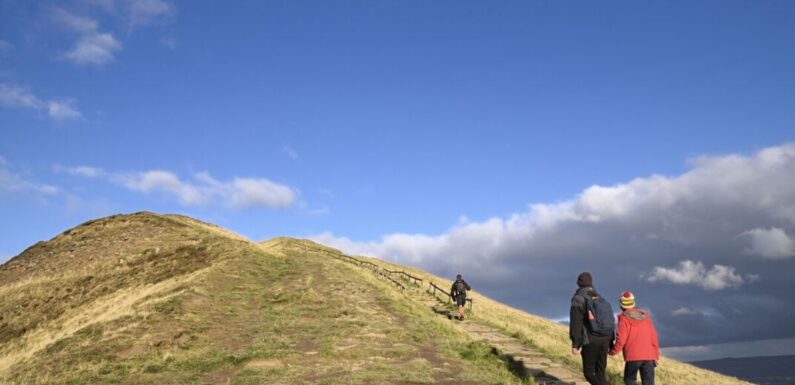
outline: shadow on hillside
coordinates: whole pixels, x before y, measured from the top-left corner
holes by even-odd
[[[510,372],[523,381],[527,380],[530,376],[530,374],[521,360],[517,360],[513,357],[509,355],[501,354],[496,348],[492,348],[492,354],[493,354],[505,363]]]
[[[451,310],[447,309],[441,309],[434,306],[434,307],[431,308],[436,314],[445,316],[446,318],[451,319],[453,318],[453,314]]]

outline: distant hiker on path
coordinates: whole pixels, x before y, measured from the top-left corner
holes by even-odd
[[[452,285],[450,294],[458,306],[459,320],[464,320],[466,300],[467,291],[472,289],[463,279],[461,274],[456,275],[456,281]]]
[[[572,355],[582,354],[583,373],[587,381],[592,385],[608,385],[606,378],[607,355],[614,337],[615,327],[614,315],[610,304],[597,293],[593,286],[591,273],[583,272],[577,278],[578,289],[571,300],[570,317],[570,338],[572,342]]]
[[[654,385],[655,368],[660,356],[659,349],[658,336],[648,312],[635,308],[635,298],[632,292],[624,291],[619,300],[623,313],[619,315],[618,328],[615,345],[608,354],[615,355],[622,351],[625,363],[624,378],[624,385],[636,385],[638,371],[640,371],[642,385]]]

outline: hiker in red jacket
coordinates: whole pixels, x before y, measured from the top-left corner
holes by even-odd
[[[624,385],[636,385],[638,371],[640,371],[642,385],[654,385],[654,371],[660,356],[659,349],[658,336],[648,312],[635,308],[635,297],[630,291],[624,291],[620,299],[620,306],[624,311],[618,317],[618,329],[614,346],[609,353],[612,357],[622,351],[625,363],[624,378]]]

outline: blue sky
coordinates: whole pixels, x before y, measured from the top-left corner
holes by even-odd
[[[97,0],[50,2],[1,0],[0,13],[0,262],[87,219],[114,213],[145,210],[194,216],[229,228],[256,240],[282,235],[308,236],[448,274],[473,265],[440,262],[418,242],[389,249],[389,235],[410,234],[421,240],[452,234],[461,227],[533,212],[528,205],[576,201],[591,186],[621,186],[657,175],[675,179],[691,174],[718,172],[695,159],[743,157],[752,164],[768,148],[786,154],[795,137],[795,3],[783,1],[558,2],[548,1],[484,2],[439,1],[261,2],[210,3],[155,0]],[[752,245],[739,245],[736,254],[778,260],[771,270],[791,269],[790,242],[795,233],[795,223],[767,216],[726,236],[728,240],[745,233]],[[672,269],[684,260],[703,263],[706,276],[715,265],[737,267],[716,254],[714,261],[698,255],[705,249],[679,247],[676,256],[650,258],[643,270],[647,279],[656,267]],[[558,308],[521,302],[484,277],[484,292],[554,319]],[[767,281],[763,272],[737,272],[738,277],[760,276],[771,284],[751,293],[727,280],[737,296],[770,296],[770,290],[793,287]],[[702,339],[682,334],[673,345],[739,342],[729,333]],[[790,330],[759,336],[751,326],[741,340],[795,337]],[[760,250],[754,242],[764,236],[781,241],[778,250]],[[786,210],[793,198],[783,186],[776,203]],[[703,242],[712,253],[723,245],[715,237]],[[470,258],[492,258],[476,245]],[[568,281],[552,297],[566,297],[571,286]],[[584,247],[564,252],[583,256],[591,249]],[[518,245],[505,255],[522,254]],[[659,291],[659,283],[640,280]],[[684,307],[671,303],[670,314]]]

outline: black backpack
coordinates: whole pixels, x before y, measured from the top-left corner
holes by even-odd
[[[609,302],[607,301],[599,295],[592,297],[590,295],[584,294],[588,318],[587,327],[592,334],[602,336],[614,336],[615,330],[615,320],[613,310]]]
[[[458,280],[457,282],[456,280],[455,286],[456,294],[458,295],[462,295],[466,294],[466,290],[464,282],[460,280]]]

